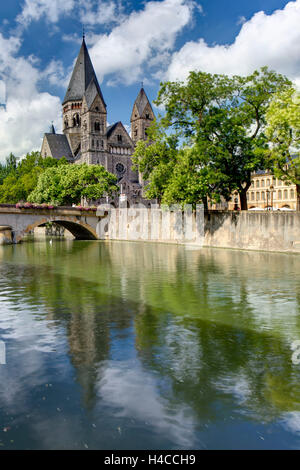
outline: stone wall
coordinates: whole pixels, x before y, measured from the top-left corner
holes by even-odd
[[[221,247],[243,249],[273,251],[300,252],[300,212],[282,212],[278,211],[262,212],[253,212],[249,211],[235,212],[210,211],[205,217],[205,235],[204,246]]]
[[[167,213],[160,209],[150,210],[142,208],[140,213],[132,209],[116,209],[109,212],[108,216],[102,220],[99,228],[98,237],[102,239],[161,242],[214,247],[220,247],[248,250],[258,250],[284,252],[300,252],[300,212],[256,212],[246,211],[240,212],[210,211],[206,213],[190,214],[175,211]]]

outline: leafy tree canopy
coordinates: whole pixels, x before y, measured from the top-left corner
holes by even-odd
[[[297,210],[300,210],[300,95],[295,89],[291,89],[280,92],[274,96],[274,98],[270,104],[266,115],[267,123],[266,134],[270,144],[268,149],[265,153],[269,161],[269,165],[276,176],[286,183],[295,183],[297,191]]]
[[[14,204],[21,200],[27,200],[29,194],[33,191],[37,184],[39,176],[46,168],[59,166],[67,164],[67,160],[63,158],[59,161],[50,157],[42,158],[40,152],[30,152],[23,159],[18,161],[12,153],[6,160],[6,163],[0,166],[0,203],[9,203]]]
[[[105,195],[110,195],[118,190],[117,184],[117,178],[112,174],[106,171],[103,166],[95,165],[79,164],[81,165],[58,165],[54,167],[47,168],[44,172],[40,174],[36,187],[29,196],[28,201],[38,203],[53,203],[57,205],[66,205],[79,204],[83,196],[88,200],[95,200],[100,198]]]
[[[161,84],[156,104],[165,107],[165,115],[160,122],[161,129],[174,131],[195,151],[193,159],[196,168],[206,169],[210,191],[214,194],[219,193],[227,199],[235,189],[240,193],[242,209],[247,209],[247,203],[246,194],[251,184],[251,173],[266,166],[265,153],[259,150],[267,148],[267,141],[265,133],[267,109],[273,97],[280,91],[287,91],[293,86],[287,78],[264,67],[260,70],[246,77],[237,76],[229,77],[225,75],[214,75],[202,72],[191,72],[186,82],[168,82]]]

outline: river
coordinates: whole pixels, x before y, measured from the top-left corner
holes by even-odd
[[[0,365],[0,449],[300,449],[300,366],[292,357],[292,343],[300,340],[300,255],[212,249],[145,243],[57,240],[47,240],[29,240],[20,245],[0,247],[0,340],[5,350],[5,364]]]

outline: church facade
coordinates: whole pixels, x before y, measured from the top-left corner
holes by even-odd
[[[106,170],[117,176],[121,194],[130,202],[141,202],[143,198],[143,183],[137,171],[132,171],[132,157],[137,141],[146,139],[146,131],[154,119],[154,113],[145,91],[142,87],[134,103],[131,115],[131,137],[121,122],[117,122],[112,125],[107,126],[107,107],[90,58],[84,37],[81,47],[62,106],[63,110],[63,134],[56,134],[53,125],[49,133],[44,134],[41,153],[44,158],[50,156],[57,159],[64,157],[71,163],[76,164],[82,163],[103,165]]]

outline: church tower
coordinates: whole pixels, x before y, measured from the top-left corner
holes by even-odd
[[[147,138],[146,131],[147,129],[155,118],[150,102],[147,96],[143,87],[142,87],[135,101],[132,112],[131,117],[131,137],[135,144],[140,140],[146,140]]]
[[[74,156],[80,155],[80,161],[88,163],[103,163],[102,153],[106,147],[105,141],[107,121],[107,115],[106,106],[95,72],[83,37],[81,48],[71,77],[63,103],[63,131],[67,138],[72,152]]]

